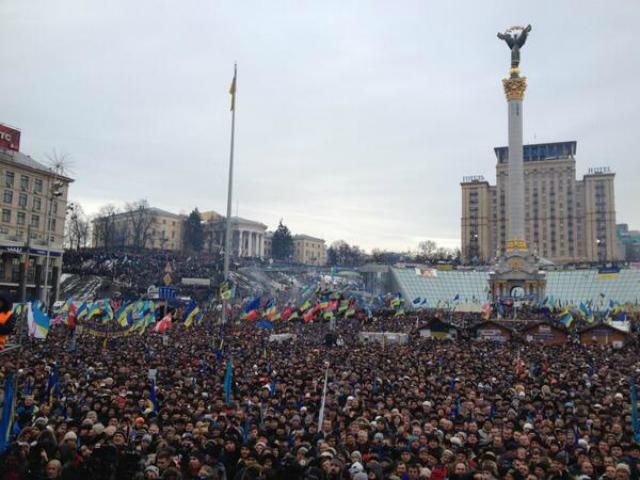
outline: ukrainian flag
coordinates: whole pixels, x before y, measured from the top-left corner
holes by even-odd
[[[92,319],[93,317],[102,313],[102,306],[100,302],[95,302],[89,309],[87,314],[85,318],[88,320]]]
[[[116,318],[117,322],[123,327],[129,326],[128,315],[133,309],[135,304],[132,302],[119,309],[118,314],[117,312]]]
[[[185,325],[187,328],[192,326],[193,322],[201,317],[201,310],[199,306],[194,302],[192,302],[187,309],[184,316],[185,320]]]
[[[391,301],[390,306],[393,308],[399,308],[402,303],[402,301],[399,294]]]
[[[46,338],[48,334],[50,325],[50,319],[42,309],[39,300],[31,303],[28,308],[27,316],[30,334],[35,338]]]
[[[89,311],[89,306],[85,303],[83,303],[79,308],[76,315],[76,320],[80,320],[84,319],[87,315]]]
[[[574,320],[573,315],[568,311],[570,310],[565,309],[565,310],[561,315],[560,321],[566,328],[570,328]]]

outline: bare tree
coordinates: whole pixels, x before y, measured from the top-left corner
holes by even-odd
[[[94,226],[95,246],[101,246],[108,250],[115,246],[118,239],[118,230],[116,222],[116,218],[119,213],[118,209],[113,204],[109,204],[102,207],[94,220]]]
[[[81,205],[77,203],[70,203],[67,208],[66,226],[65,229],[68,242],[68,247],[72,249],[74,248],[78,250],[82,247],[86,247],[89,239],[90,226],[90,222],[85,214]]]
[[[418,249],[419,255],[428,258],[432,258],[435,254],[438,248],[438,246],[436,242],[432,240],[428,240],[418,243]]]
[[[142,199],[135,202],[127,203],[125,207],[125,212],[127,216],[127,223],[131,230],[131,238],[132,236],[131,246],[136,249],[143,249],[153,242],[153,236],[156,219],[151,213],[149,204],[146,199]]]

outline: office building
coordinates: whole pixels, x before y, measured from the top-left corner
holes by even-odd
[[[153,207],[147,207],[96,218],[93,222],[93,246],[97,248],[109,248],[153,249],[179,251],[183,244],[183,227],[186,216],[177,214]]]
[[[26,276],[26,299],[41,297],[45,283],[50,294],[49,299],[56,297],[63,260],[64,228],[69,184],[74,180],[47,166],[20,151],[20,131],[4,125],[0,125],[0,179],[2,190],[0,221],[0,292],[7,294],[12,298],[18,299],[21,274]],[[47,278],[46,283],[44,277],[46,272]]]
[[[326,264],[327,260],[327,255],[325,241],[322,239],[303,234],[293,235],[294,254],[294,258],[296,262],[304,264],[321,266]]]
[[[590,168],[580,181],[576,179],[576,141],[527,145],[523,146],[524,172],[525,238],[530,251],[548,260],[559,263],[572,262],[597,262],[614,261],[620,259],[616,237],[614,179],[615,175],[608,167]],[[496,185],[492,185],[481,176],[464,177],[461,187],[462,193],[461,246],[463,262],[468,263],[490,263],[506,248],[508,227],[508,147],[496,147]]]

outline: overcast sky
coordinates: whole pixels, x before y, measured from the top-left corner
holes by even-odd
[[[609,166],[616,172],[617,220],[640,229],[640,162],[636,151],[640,113],[638,31],[640,2],[564,1],[386,1],[44,0],[3,0],[0,4],[0,92],[0,121],[22,129],[22,151],[40,160],[54,150],[70,155],[75,179],[70,196],[92,214],[102,205],[146,198],[154,206],[177,212],[214,210],[225,213],[230,121],[228,90],[235,60],[239,64],[236,141],[236,168],[233,213],[266,223],[272,230],[281,217],[292,231],[358,244],[365,248],[407,249],[428,238],[447,246],[459,245],[461,177],[479,174],[495,182],[494,146],[507,144],[506,104],[500,82],[509,68],[509,50],[495,35],[510,25],[531,23],[534,28],[522,52],[521,69],[529,80],[524,113],[525,142],[577,140],[577,172],[580,177],[590,167]]]

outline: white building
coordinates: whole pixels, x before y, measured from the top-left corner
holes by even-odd
[[[232,254],[241,257],[265,257],[265,239],[267,227],[263,223],[238,217],[231,217],[231,244]],[[205,227],[205,248],[214,252],[220,252],[224,251],[224,242],[226,227],[226,218],[221,216],[215,216],[211,215],[212,220],[208,222]]]

